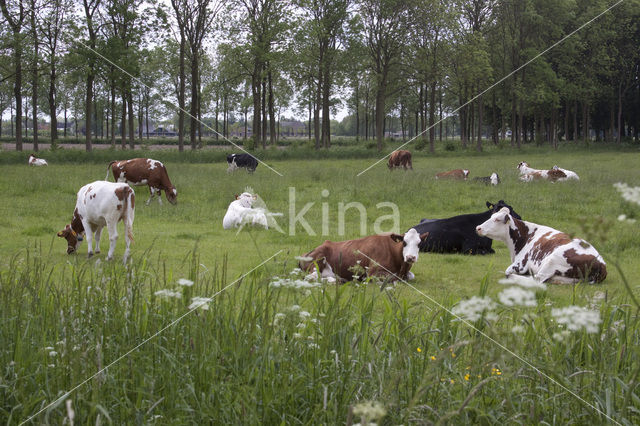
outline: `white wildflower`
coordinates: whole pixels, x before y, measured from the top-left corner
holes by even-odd
[[[306,328],[306,324],[302,322],[296,325],[296,328],[301,329],[301,330]]]
[[[563,308],[554,308],[551,313],[558,323],[566,326],[567,330],[574,331],[578,331],[584,328],[587,333],[597,333],[599,324],[602,322],[599,312],[582,307],[576,306],[570,306]]]
[[[375,420],[382,419],[386,414],[386,410],[383,405],[379,402],[375,401],[367,401],[362,403],[356,404],[353,409],[354,414],[361,417],[362,423],[367,424],[374,424],[370,422]]]
[[[276,320],[280,320],[285,318],[286,316],[286,314],[282,313],[276,313],[274,317]]]
[[[50,346],[46,347],[43,349],[46,351],[50,351],[54,350],[54,347]]]
[[[481,298],[477,296],[474,296],[469,299],[461,301],[450,311],[455,315],[461,317],[469,321],[476,321],[482,317],[483,312],[489,312],[494,309],[496,305],[490,297],[486,296]]]
[[[297,314],[303,319],[308,318],[312,315],[309,312],[305,311],[301,311]]]
[[[511,329],[512,333],[515,334],[519,334],[524,332],[525,330],[524,326],[520,325],[514,325]]]
[[[620,192],[622,197],[626,200],[640,205],[640,187],[631,187],[625,183],[619,182],[612,185]]]
[[[294,268],[290,273],[290,275],[299,275],[303,273],[303,271],[299,268]]]
[[[193,310],[198,308],[202,308],[204,310],[208,310],[209,308],[209,304],[212,300],[212,298],[198,297],[193,297],[192,296],[191,303],[188,308],[189,310]]]
[[[564,341],[569,337],[571,333],[567,330],[562,330],[561,332],[557,332],[552,335],[552,338],[557,341],[559,342],[563,342]]]
[[[311,342],[313,343],[309,343],[308,346],[311,349],[319,349],[319,345],[315,343]]]
[[[300,333],[294,333],[293,336],[294,339],[300,339],[302,338],[302,334]]]
[[[179,292],[166,289],[155,291],[154,295],[159,297],[168,299],[171,298],[178,298],[178,299],[182,297],[182,294]]]
[[[316,340],[315,339],[314,336],[307,336],[307,340],[312,341]]]
[[[193,286],[194,282],[190,280],[184,278],[180,278],[177,282],[178,284],[182,286],[189,287]]]
[[[517,275],[513,274],[508,277],[499,280],[499,283],[505,285],[516,285],[520,287],[530,289],[534,289],[547,290],[547,285],[538,281],[534,278],[530,276]]]
[[[308,262],[315,260],[311,257],[305,256],[296,256],[295,259],[299,261],[303,261]]]
[[[289,307],[289,310],[293,312],[295,312],[300,311],[301,307],[300,306],[296,304],[297,305],[293,305]]]
[[[50,351],[49,354],[49,356],[54,357],[58,355],[58,352],[54,351]]]
[[[520,306],[533,307],[537,306],[537,303],[535,293],[532,291],[521,288],[519,287],[513,286],[504,290],[497,295],[501,303],[506,306]]]

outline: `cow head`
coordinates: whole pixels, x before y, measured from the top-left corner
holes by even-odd
[[[235,196],[235,200],[240,201],[240,204],[242,207],[251,208],[253,203],[257,198],[257,195],[252,194],[248,192],[244,192],[244,193]]]
[[[488,209],[493,213],[495,213],[499,211],[503,208],[508,208],[509,212],[511,216],[517,219],[522,220],[522,219],[513,209],[510,205],[506,204],[503,200],[499,200],[497,204],[493,204],[487,201],[486,204]]]
[[[165,194],[168,201],[172,204],[177,204],[177,190],[175,187],[171,186],[169,190],[165,190]]]
[[[469,170],[465,169],[463,169],[462,172],[463,172],[463,176],[465,180],[468,178],[469,174]]]
[[[497,185],[500,183],[500,179],[497,173],[493,172],[490,177],[490,181],[492,185]]]
[[[510,224],[513,220],[508,207],[503,207],[497,212],[492,214],[492,216],[486,221],[475,228],[478,235],[501,241],[508,241]]]
[[[79,247],[82,240],[82,236],[77,233],[72,229],[71,225],[67,225],[65,228],[57,233],[57,236],[66,239],[68,245],[67,250],[67,254],[74,253]]]
[[[529,167],[528,163],[526,162],[520,162],[516,168],[522,172],[523,172],[524,169],[528,169]]]
[[[419,252],[419,243],[428,236],[428,233],[420,234],[413,228],[412,228],[404,234],[391,234],[390,237],[394,242],[402,242],[403,246],[402,255],[405,262],[412,264],[418,260]]]

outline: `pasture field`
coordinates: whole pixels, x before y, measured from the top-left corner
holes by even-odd
[[[253,176],[242,171],[226,174],[226,164],[164,161],[178,194],[178,204],[146,205],[147,187],[136,187],[136,210],[131,264],[123,267],[124,237],[119,238],[113,263],[104,261],[109,241],[103,233],[102,253],[87,260],[85,243],[76,255],[66,255],[66,242],[55,235],[70,221],[79,187],[106,176],[106,162],[80,161],[34,168],[22,164],[3,164],[0,187],[6,198],[0,212],[0,423],[60,424],[73,415],[76,423],[229,424],[409,423],[640,423],[639,373],[640,222],[618,221],[619,215],[640,219],[640,207],[624,201],[612,185],[617,182],[640,185],[638,152],[556,152],[539,149],[527,152],[414,157],[414,171],[387,171],[386,161],[357,177],[373,159],[281,160],[267,161],[283,178],[261,165]],[[495,255],[470,256],[421,253],[411,285],[399,283],[382,288],[376,281],[299,288],[291,273],[299,257],[327,239],[337,241],[361,236],[360,212],[350,208],[340,222],[340,203],[359,202],[366,209],[365,234],[374,233],[374,223],[380,219],[383,230],[390,230],[390,203],[398,207],[400,232],[424,219],[485,211],[485,201],[506,200],[525,220],[550,226],[591,241],[608,263],[608,276],[603,284],[552,285],[535,293],[534,307],[498,302],[505,286],[498,283],[510,261],[506,245],[494,241]],[[245,228],[240,232],[222,230],[222,219],[233,196],[251,186],[271,211],[284,213],[277,219],[282,231]],[[579,182],[518,182],[516,166],[522,160],[539,169],[557,164],[580,174]],[[434,173],[455,168],[470,168],[472,178],[498,172],[503,182],[497,188],[471,182],[436,182]],[[575,332],[552,310],[575,305],[600,313],[596,332],[574,323]],[[469,323],[459,320],[448,311],[460,301],[479,296],[490,307]],[[204,306],[189,314],[194,297],[213,298]],[[316,235],[291,220],[307,206],[303,218]],[[375,401],[379,409],[362,406],[365,401]],[[195,282],[191,287],[178,284],[181,278]]]

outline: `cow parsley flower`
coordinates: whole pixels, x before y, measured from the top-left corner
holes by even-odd
[[[620,192],[622,197],[626,200],[634,203],[640,205],[640,187],[631,187],[625,183],[619,182],[612,185]]]
[[[599,312],[582,307],[576,306],[569,306],[562,308],[554,308],[551,313],[558,323],[565,325],[567,330],[574,331],[579,331],[583,329],[588,333],[598,333],[599,325],[602,321]]]
[[[310,282],[305,280],[292,278],[284,278],[274,277],[273,281],[269,285],[270,287],[279,288],[306,289],[314,288],[321,286],[321,282]]]
[[[501,279],[497,282],[504,285],[516,285],[523,288],[532,289],[547,290],[547,285],[538,281],[534,278],[530,276],[518,275],[513,274],[508,277]]]
[[[354,414],[361,417],[362,424],[372,424],[372,420],[373,421],[383,418],[386,414],[386,410],[383,405],[379,402],[375,401],[365,401],[365,402],[354,405],[353,412]]]
[[[157,291],[153,294],[156,296],[167,299],[174,298],[181,299],[182,295],[180,292],[167,289],[164,289]]]
[[[193,286],[194,283],[195,282],[184,278],[180,278],[177,282],[178,284],[182,286],[189,287]]]
[[[519,287],[513,286],[504,290],[497,295],[501,303],[506,306],[520,306],[533,307],[537,306],[537,303],[535,293],[532,291],[521,288]]]
[[[476,321],[482,317],[483,313],[488,312],[485,316],[486,318],[491,319],[495,316],[491,312],[495,307],[496,305],[489,296],[482,297],[474,296],[469,299],[461,301],[456,306],[452,308],[451,312],[455,315],[470,321]]]
[[[191,303],[188,308],[189,310],[193,310],[199,308],[203,309],[204,310],[208,310],[209,308],[209,304],[212,300],[212,298],[198,297],[192,297],[191,302]]]
[[[511,332],[514,334],[519,334],[524,332],[525,330],[524,326],[518,324],[516,325],[515,325],[511,328]]]

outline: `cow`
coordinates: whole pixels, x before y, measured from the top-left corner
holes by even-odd
[[[497,173],[493,172],[490,176],[486,177],[477,177],[473,179],[474,182],[485,183],[483,184],[490,185],[497,185],[501,182],[499,177]]]
[[[240,168],[246,168],[249,173],[253,173],[256,169],[258,165],[258,160],[251,155],[246,153],[240,154],[231,154],[227,155],[227,159],[228,167],[227,172],[229,173],[234,171]]]
[[[272,213],[263,208],[253,208],[253,203],[258,197],[254,194],[247,192],[243,193],[235,196],[235,200],[231,202],[223,219],[223,229],[229,229],[246,224],[257,225],[264,227],[269,230],[268,217],[278,216],[282,213]]]
[[[567,234],[550,227],[524,221],[511,215],[507,208],[502,208],[483,223],[476,228],[477,234],[504,242],[509,250],[512,264],[505,271],[505,275],[532,275],[538,282],[574,283],[587,280],[592,283],[602,282],[607,276],[606,265],[603,259],[594,247],[583,239],[573,238]]]
[[[335,279],[337,277],[344,281],[350,281],[354,279],[354,273],[361,279],[375,276],[395,280],[412,280],[415,276],[410,271],[413,264],[418,260],[419,254],[418,244],[427,236],[419,234],[416,230],[412,229],[403,234],[390,233],[367,236],[359,239],[338,242],[326,241],[318,247],[304,255],[298,265],[303,271],[311,273],[311,278],[317,278],[318,271],[323,278]],[[362,268],[362,272],[356,270]]]
[[[29,165],[34,166],[44,166],[48,165],[47,161],[44,159],[36,157],[33,153],[29,155],[28,163]]]
[[[177,204],[177,190],[170,180],[166,169],[162,162],[148,158],[137,158],[133,159],[120,161],[113,161],[108,165],[105,180],[107,180],[109,175],[109,170],[111,170],[116,182],[124,182],[134,186],[144,185],[148,185],[150,193],[150,198],[146,201],[146,205],[150,204],[154,196],[158,194],[158,200],[160,205],[162,204],[161,193],[164,190],[167,200],[172,204]]]
[[[560,166],[554,165],[552,169],[553,170],[559,170],[565,174],[567,178],[562,180],[572,180],[570,179],[578,180],[580,179],[578,175],[575,172],[565,169],[558,167]]]
[[[570,179],[579,179],[577,173],[563,169],[556,166],[549,170],[544,170],[534,169],[528,166],[527,162],[521,162],[517,167],[521,173],[520,180],[526,182],[530,182],[536,180],[548,180],[552,182],[569,180]]]
[[[456,253],[476,255],[494,254],[491,239],[478,236],[476,232],[476,227],[487,220],[494,213],[503,208],[508,208],[514,217],[521,218],[514,210],[501,199],[497,204],[486,202],[488,210],[482,213],[460,215],[443,219],[424,219],[417,225],[412,228],[421,233],[429,233],[428,237],[420,243],[420,250],[424,252],[449,253]]]
[[[411,152],[406,150],[398,150],[391,153],[388,162],[388,167],[391,171],[395,168],[402,168],[406,170],[409,169],[413,170],[412,165],[412,159]]]
[[[84,235],[86,236],[89,258],[94,254],[93,239],[95,233],[95,253],[100,253],[100,240],[103,227],[106,226],[109,234],[110,246],[107,257],[108,260],[112,260],[118,236],[117,224],[120,220],[124,221],[126,248],[123,261],[126,262],[130,252],[130,245],[133,240],[133,226],[135,210],[135,195],[133,190],[127,183],[115,183],[104,181],[96,181],[84,186],[78,191],[76,205],[71,222],[63,230],[58,232],[57,236],[67,239],[67,251],[69,255],[78,249]]]
[[[469,174],[469,170],[465,169],[457,169],[453,170],[444,172],[440,172],[435,175],[436,179],[446,179],[463,180],[467,180]]]

